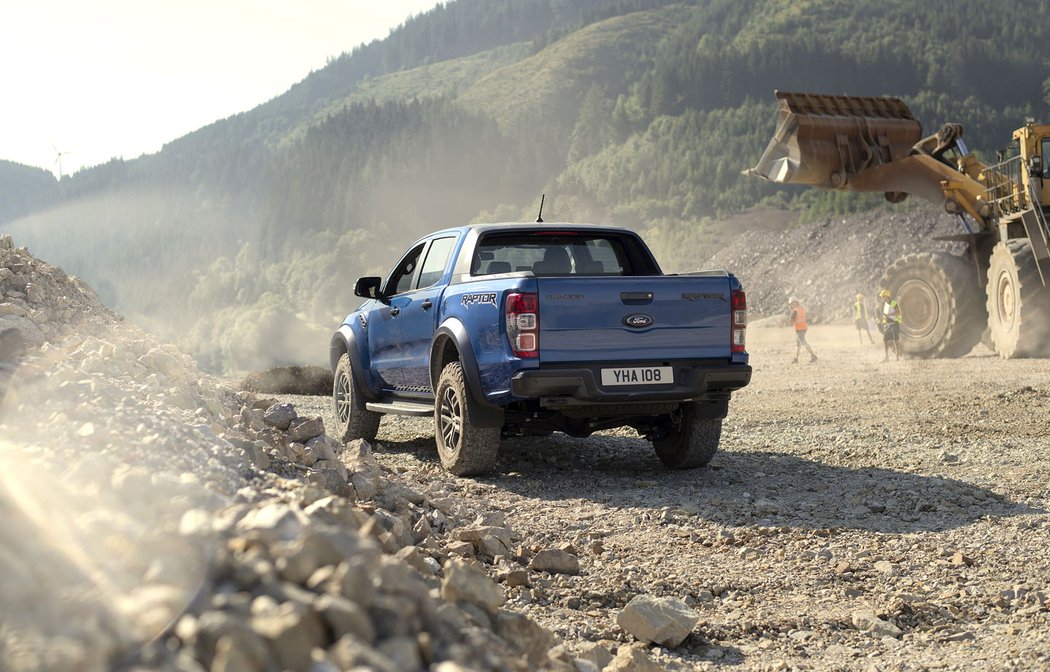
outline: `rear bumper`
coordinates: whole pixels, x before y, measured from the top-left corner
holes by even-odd
[[[602,365],[579,368],[544,368],[520,371],[511,378],[511,392],[513,396],[522,399],[560,398],[569,404],[573,401],[588,404],[728,399],[731,392],[747,385],[750,381],[752,368],[745,364],[720,365],[672,362],[675,373],[675,382],[671,385],[646,385],[632,386],[628,389],[604,387],[600,384]],[[649,363],[632,363],[631,366],[656,366]]]

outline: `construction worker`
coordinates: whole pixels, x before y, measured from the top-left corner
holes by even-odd
[[[806,340],[806,333],[808,329],[808,324],[806,318],[806,311],[799,301],[796,297],[791,297],[788,302],[791,309],[790,314],[790,318],[794,328],[796,337],[796,353],[792,363],[798,363],[798,356],[803,345],[809,353],[811,358],[810,362],[816,362],[818,358]]]
[[[899,345],[900,335],[900,326],[902,322],[902,313],[897,301],[893,299],[890,290],[884,288],[879,292],[879,296],[882,301],[881,322],[884,344],[884,362],[889,361],[888,353],[892,344],[896,359],[900,361],[900,349]]]
[[[858,292],[853,305],[853,311],[856,328],[858,332],[858,337],[861,344],[863,344],[863,337],[860,330],[862,330],[868,335],[870,343],[875,344],[869,327],[867,307],[864,302],[864,295]]]

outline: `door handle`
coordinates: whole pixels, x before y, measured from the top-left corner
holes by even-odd
[[[628,305],[639,305],[652,304],[654,297],[654,293],[651,291],[638,291],[634,292],[621,292],[620,297],[623,304]]]
[[[391,316],[395,316],[399,315],[400,311],[400,308],[396,307],[391,307],[389,313]]]
[[[429,310],[432,306],[433,304],[430,299],[425,299],[421,305],[421,306],[423,310]]]

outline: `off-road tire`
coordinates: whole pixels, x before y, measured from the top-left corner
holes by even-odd
[[[903,353],[924,358],[953,358],[967,355],[980,340],[987,318],[978,282],[977,269],[965,258],[957,257],[946,252],[908,254],[895,261],[885,272],[879,286],[889,290],[900,306],[902,317],[900,348]]]
[[[1047,355],[1050,348],[1046,342],[1050,331],[1050,293],[1043,287],[1030,245],[1025,239],[997,243],[993,249],[989,263],[988,282],[986,289],[987,301],[988,325],[994,349],[1004,359]]]
[[[473,476],[487,473],[493,469],[497,460],[501,431],[500,427],[490,428],[475,427],[470,420],[470,407],[474,402],[467,387],[461,364],[457,360],[446,365],[440,375],[435,393],[435,438],[440,461],[446,470],[458,476]]]
[[[343,442],[361,438],[370,441],[374,440],[378,432],[382,414],[367,410],[356,383],[348,354],[343,354],[338,361],[333,377],[333,400],[338,426],[337,433]]]
[[[674,419],[674,430],[666,437],[653,440],[653,446],[658,457],[669,469],[690,469],[706,466],[714,456],[719,445],[722,426],[722,418],[703,418],[698,416],[696,403],[687,403],[682,406]]]

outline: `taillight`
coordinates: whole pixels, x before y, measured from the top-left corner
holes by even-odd
[[[731,353],[741,353],[745,352],[745,336],[747,321],[747,315],[746,296],[744,290],[731,290],[731,305],[732,309],[731,326]]]
[[[539,309],[538,294],[534,293],[522,293],[514,292],[507,295],[505,305],[505,314],[507,334],[512,351],[516,357],[525,358],[538,358],[539,352],[539,326],[538,313]]]

